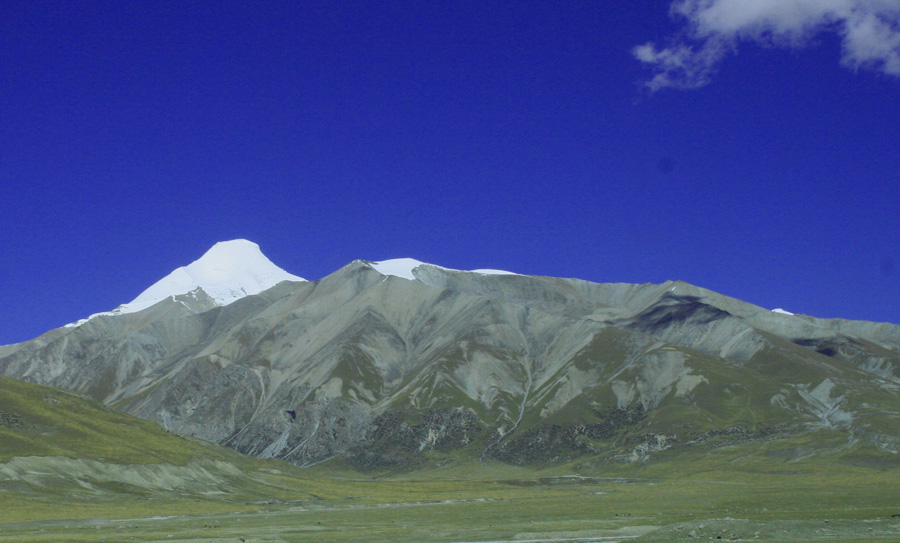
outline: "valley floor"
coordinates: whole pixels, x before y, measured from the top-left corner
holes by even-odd
[[[5,489],[0,495],[0,542],[76,542],[99,541],[172,542],[400,542],[485,543],[723,541],[827,541],[831,542],[900,541],[900,490],[893,470],[838,474],[710,474],[706,477],[588,477],[558,473],[539,474],[505,468],[479,475],[474,471],[445,473],[437,471],[369,480],[347,474],[320,472],[300,483],[305,489],[293,499],[287,495],[261,503],[237,496],[171,498],[136,496],[124,499],[88,495],[32,500]]]

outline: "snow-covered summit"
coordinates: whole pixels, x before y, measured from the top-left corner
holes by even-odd
[[[422,262],[411,258],[402,258],[369,263],[371,267],[383,275],[400,277],[406,279],[413,280],[417,279],[412,271],[421,266],[430,266],[450,271],[463,271],[467,273],[476,273],[488,275],[519,275],[511,272],[501,270],[483,269],[469,271],[461,270],[455,270]]]
[[[188,293],[200,288],[220,306],[227,305],[243,297],[259,293],[283,281],[306,281],[281,269],[261,253],[258,244],[242,239],[217,243],[199,259],[188,265],[177,269],[145,290],[131,302],[121,305],[112,311],[93,315],[69,326],[77,326],[96,316],[131,313],[143,310],[167,298]]]
[[[257,244],[242,239],[217,243],[198,260],[188,265],[177,269],[141,293],[136,299],[122,307],[128,307],[127,312],[139,311],[171,296],[186,293],[200,287],[220,306],[227,305],[243,297],[261,292],[283,281],[306,281],[279,268],[263,255]]]

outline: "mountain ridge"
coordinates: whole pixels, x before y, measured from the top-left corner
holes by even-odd
[[[308,281],[279,268],[263,255],[258,245],[244,238],[216,243],[197,260],[190,264],[177,268],[147,288],[133,300],[110,311],[97,313],[63,326],[68,327],[78,326],[97,316],[106,316],[141,311],[166,298],[182,296],[203,299],[208,296],[214,305],[225,305],[245,296],[258,293],[282,281]],[[348,265],[361,262],[385,276],[389,275],[411,280],[427,281],[414,272],[418,269],[434,268],[450,272],[471,273],[482,275],[522,275],[511,271],[491,269],[459,270],[417,260],[413,258],[404,257],[378,261],[357,259]],[[662,283],[647,283],[643,285],[676,285],[681,284],[694,288],[700,288],[680,280],[672,280]],[[809,317],[777,308],[771,312],[789,316]],[[594,284],[632,285],[630,283],[596,283],[576,278],[569,279]],[[249,281],[241,275],[257,276]],[[219,278],[209,278],[218,272]],[[847,319],[817,319],[840,321]],[[852,322],[875,322],[856,320]],[[893,322],[883,324],[896,326]],[[425,271],[421,275],[429,276]],[[199,288],[203,293],[195,292]]]
[[[891,324],[823,319],[775,312],[680,281],[639,285],[508,274],[488,274],[453,270],[409,260],[392,263],[415,280],[377,270],[377,263],[356,260],[318,281],[285,282],[221,306],[198,300],[167,298],[139,312],[98,317],[76,328],[57,329],[31,341],[0,349],[0,374],[75,390],[178,432],[221,443],[248,454],[309,466],[338,456],[360,470],[413,467],[447,456],[509,463],[558,462],[582,458],[589,462],[645,462],[667,454],[686,454],[713,441],[737,443],[840,432],[859,447],[889,455],[900,450],[894,413],[900,412],[900,327]]]

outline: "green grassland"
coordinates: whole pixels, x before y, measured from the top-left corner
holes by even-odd
[[[721,448],[700,461],[676,458],[640,467],[620,466],[588,474],[572,465],[540,470],[512,468],[501,464],[472,462],[405,474],[396,473],[364,478],[347,467],[322,465],[304,472],[292,468],[271,472],[266,486],[238,484],[222,495],[208,497],[144,494],[125,488],[104,489],[101,493],[25,495],[5,490],[0,497],[0,541],[239,541],[417,541],[456,542],[534,540],[592,541],[690,541],[690,532],[708,539],[768,541],[900,541],[900,491],[896,470],[854,466],[840,456],[795,461],[779,459],[777,446],[741,459],[742,451]]]
[[[426,466],[413,471],[359,473],[338,459],[303,470],[287,464],[243,456],[212,444],[175,435],[156,425],[122,414],[76,394],[0,378],[0,542],[151,541],[365,541],[369,542],[600,541],[900,541],[900,458],[875,446],[848,443],[845,432],[820,430],[737,443],[713,437],[703,448],[674,448],[661,451],[648,463],[624,463],[603,455],[582,456],[568,463],[539,467],[518,467],[451,453],[434,453]]]
[[[900,541],[900,519],[891,517],[898,511],[898,491],[887,474],[866,470],[826,475],[802,473],[735,476],[731,473],[708,472],[707,477],[635,478],[576,477],[485,469],[478,478],[476,465],[455,473],[427,473],[422,477],[348,481],[321,474],[313,480],[297,480],[298,487],[313,483],[327,497],[280,500],[251,505],[238,493],[215,503],[172,499],[144,510],[142,502],[75,508],[64,498],[31,503],[32,514],[53,508],[61,520],[0,524],[0,541],[238,541],[423,541],[456,542],[534,540],[590,541],[675,541],[691,539],[690,532],[709,539],[769,541]],[[733,480],[716,480],[722,474]]]

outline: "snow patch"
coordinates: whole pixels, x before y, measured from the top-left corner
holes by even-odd
[[[424,264],[424,263],[414,259],[408,258],[402,258],[370,263],[371,267],[383,275],[390,276],[394,276],[410,280],[415,280],[416,278],[413,273],[414,269]]]
[[[472,271],[472,273],[477,273],[485,275],[520,275],[516,273],[503,270],[489,269],[477,269]]]
[[[401,258],[369,263],[371,267],[383,275],[388,276],[394,276],[410,280],[417,280],[414,270],[422,266],[428,266],[454,272],[475,273],[486,275],[519,275],[512,272],[492,269],[462,270],[457,270],[453,269],[426,263],[410,258]]]
[[[774,313],[782,314],[787,315],[794,315],[794,313],[792,313],[781,308],[777,308],[770,310]]]

